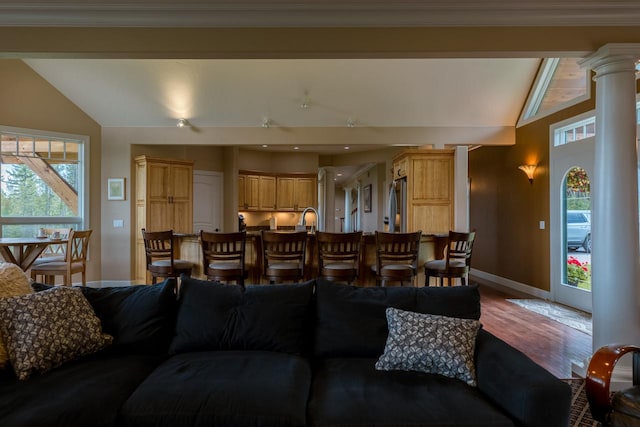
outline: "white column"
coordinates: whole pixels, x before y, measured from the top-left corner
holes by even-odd
[[[351,187],[344,187],[345,195],[345,202],[344,217],[345,215],[344,230],[346,232],[352,232],[351,215]]]
[[[362,215],[363,209],[362,190],[362,186],[359,180],[356,184],[357,196],[357,200],[356,223],[354,226],[353,231],[362,230]]]
[[[469,203],[468,180],[468,146],[458,146],[455,148],[454,183],[454,205],[455,209],[454,214],[454,229],[458,231],[469,232]]]
[[[608,44],[582,62],[583,66],[593,69],[596,74],[596,126],[594,178],[592,182],[592,220],[591,224],[593,247],[592,256],[593,344],[594,350],[604,345],[614,343],[640,343],[640,256],[638,214],[638,165],[637,161],[635,97],[636,93],[635,62],[640,55],[640,44]]]
[[[324,167],[325,193],[324,225],[324,229],[320,231],[335,232],[335,219],[336,215],[335,202],[335,169],[332,167]]]

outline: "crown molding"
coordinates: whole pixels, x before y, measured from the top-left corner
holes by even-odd
[[[46,2],[4,2],[0,4],[0,26],[23,27],[266,27],[400,27],[435,26],[451,27],[460,26],[637,26],[640,21],[640,3],[636,0],[598,1],[483,0],[469,1],[424,1],[412,0],[401,2],[352,0],[344,2],[315,0],[305,2],[285,0],[270,2],[255,0],[228,2],[194,2],[181,4],[150,0],[117,3],[70,0],[59,2],[53,1]]]

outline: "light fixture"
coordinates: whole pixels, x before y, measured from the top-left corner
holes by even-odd
[[[518,169],[522,170],[527,176],[530,183],[531,185],[533,183],[534,175],[537,165],[533,164],[529,164],[525,165],[522,165],[518,167]]]
[[[266,148],[269,146],[266,144],[262,144],[262,148]]]
[[[311,103],[310,99],[309,98],[308,93],[306,90],[304,93],[304,96],[300,105],[300,108],[304,109],[308,109],[310,107]]]
[[[180,118],[177,122],[176,126],[180,128],[187,127],[189,126],[189,122],[184,118]]]
[[[264,118],[262,122],[262,127],[265,128],[269,128],[273,122],[272,121],[272,120],[268,118]]]
[[[347,127],[352,128],[354,128],[356,123],[354,119],[350,118],[348,119],[347,120]]]
[[[345,150],[350,150],[350,147],[349,146],[345,146],[344,149]]]
[[[299,150],[299,147],[298,146],[294,146],[293,149],[294,150]]]

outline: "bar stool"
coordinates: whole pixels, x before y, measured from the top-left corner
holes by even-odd
[[[331,281],[351,283],[359,276],[360,256],[360,252],[362,237],[362,231],[345,233],[318,232],[316,234],[318,253],[318,260],[319,276],[323,277]]]
[[[244,281],[247,276],[247,272],[245,268],[246,231],[226,233],[217,233],[207,232],[200,230],[200,237],[203,259],[203,270],[208,280],[217,280],[223,282],[235,281],[239,286],[244,287]]]
[[[417,274],[417,266],[419,255],[420,240],[422,232],[420,231],[408,233],[388,233],[375,231],[376,243],[376,265],[372,266],[372,270],[376,273],[376,285],[385,286],[387,282],[400,282],[401,287],[406,282],[413,285],[413,281]]]
[[[174,258],[173,230],[163,231],[149,232],[142,228],[142,233],[144,241],[147,267],[152,276],[152,284],[157,283],[157,278],[165,278],[172,277],[177,278],[183,273],[190,277],[194,263],[184,260]]]
[[[451,286],[451,280],[455,278],[460,278],[462,286],[466,285],[466,279],[469,273],[473,245],[475,238],[475,232],[466,233],[450,231],[448,241],[445,250],[445,259],[427,261],[424,265],[425,277],[425,286],[429,286],[429,281],[430,277],[440,278],[440,286],[443,286],[444,278],[448,278],[448,285]]]
[[[298,282],[304,278],[307,235],[307,231],[293,232],[282,232],[261,230],[262,250],[262,271],[263,275],[271,284],[289,281]]]

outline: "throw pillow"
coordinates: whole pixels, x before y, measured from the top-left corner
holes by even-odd
[[[18,265],[11,263],[0,263],[0,298],[3,298],[28,294],[33,292],[28,276],[24,272]],[[0,369],[5,368],[9,359],[5,344],[0,336]]]
[[[474,358],[476,336],[481,325],[478,320],[455,318],[443,316],[417,313],[405,311],[389,307],[386,311],[389,328],[389,333],[384,352],[375,364],[375,368],[379,370],[406,370],[440,374],[447,377],[459,379],[472,386],[476,385]]]
[[[33,372],[45,372],[73,359],[98,351],[111,343],[112,337],[102,333],[100,322],[90,305],[79,289],[66,287],[55,287],[49,290],[16,297],[0,299],[0,332],[7,345],[10,360],[16,374],[20,380],[28,379]]]

